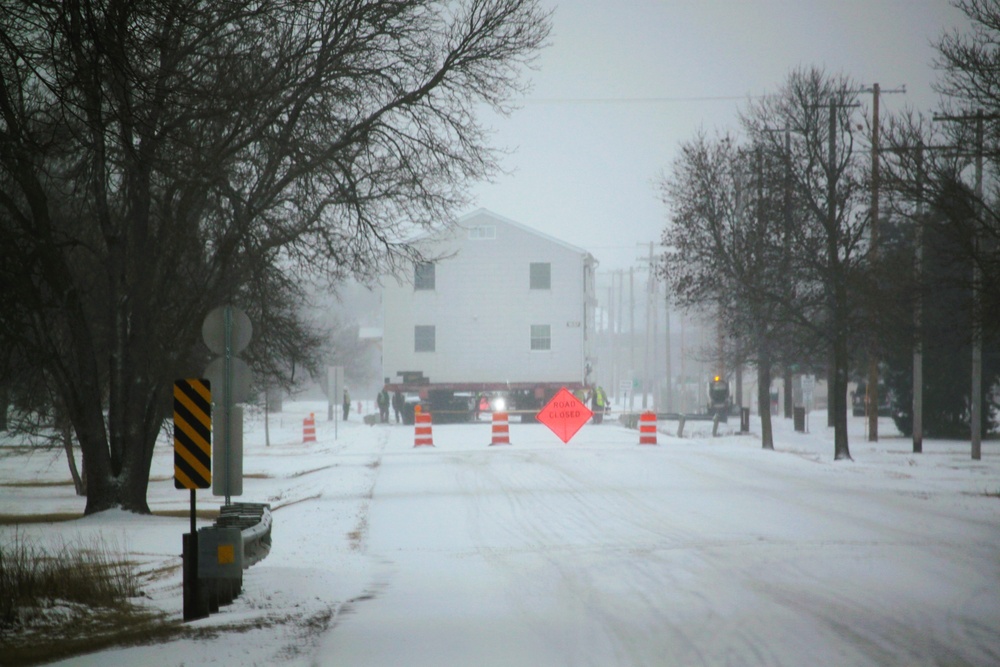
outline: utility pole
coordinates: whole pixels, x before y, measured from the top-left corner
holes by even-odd
[[[792,223],[791,130],[787,126],[781,129],[784,134],[783,216],[783,234],[782,243],[783,249],[782,260],[782,276],[788,288],[788,276],[790,270]],[[791,366],[788,349],[788,337],[784,339],[785,347],[781,352],[782,366],[782,380],[784,392],[783,401],[783,413],[785,419],[791,419],[793,415],[792,376]],[[770,411],[770,388],[768,388],[768,408]],[[791,289],[787,290],[786,294],[791,294]]]
[[[828,157],[829,161],[827,183],[828,209],[828,261],[835,261],[837,256],[836,239],[829,241],[836,226],[836,181],[834,177],[836,170],[836,101],[831,97],[829,104]],[[829,376],[828,399],[828,426],[834,426],[837,412],[837,398],[841,387],[837,377],[836,352],[832,350]],[[837,320],[835,312],[837,307],[835,294],[831,291],[829,297],[830,301],[831,315],[837,327],[843,326]]]
[[[918,207],[917,216],[918,220],[915,256],[915,268],[917,291],[914,315],[913,373],[912,378],[913,388],[912,411],[913,415],[912,446],[914,453],[922,453],[923,425],[923,367],[922,348],[923,339],[921,330],[923,302],[922,295],[923,229],[923,197],[924,169],[923,165],[924,149],[922,141],[917,148],[917,197]]]
[[[924,223],[924,145],[922,139],[915,148],[901,147],[889,150],[895,152],[916,151],[916,197],[917,207],[916,214],[917,224],[915,233],[914,278],[917,287],[913,311],[914,324],[912,384],[912,453],[922,453],[923,425],[923,356],[922,311],[923,305],[922,284],[922,274]]]
[[[617,363],[618,373],[618,381],[621,382],[622,372],[622,367],[624,363],[621,352],[622,342],[625,338],[624,331],[625,327],[623,323],[626,321],[622,318],[622,313],[625,307],[625,302],[624,298],[625,292],[625,273],[619,269],[618,274],[618,345],[615,346],[615,359]],[[633,396],[630,391],[629,397]]]
[[[792,160],[791,151],[791,130],[788,126],[781,128],[763,128],[766,133],[783,133],[784,139],[783,212],[783,234],[782,277],[786,282],[786,295],[791,295],[791,286],[789,282],[792,228],[793,222],[792,217],[792,189],[791,164]],[[786,419],[793,419],[793,393],[792,389],[793,375],[786,345],[781,351],[783,394],[783,414]]]
[[[973,273],[972,296],[972,367],[970,412],[971,458],[975,460],[981,460],[982,394],[982,303],[981,286],[982,278],[978,260],[980,240],[979,219],[973,225]],[[975,121],[975,191],[977,215],[981,218],[982,212],[983,180],[984,124],[985,119],[998,119],[1000,115],[986,115],[979,108],[974,115],[949,116],[943,115],[935,115],[933,120],[962,122]]]
[[[843,314],[838,311],[846,297],[840,276],[834,275],[834,284],[828,294],[829,306],[835,329],[830,358],[828,414],[828,426],[836,428],[838,420],[845,420],[841,429],[845,437],[843,442],[835,438],[835,458],[849,458],[849,451],[846,439],[846,388],[847,384],[846,370],[846,333],[841,318]],[[828,200],[827,223],[827,260],[831,268],[839,265],[839,239],[836,202],[837,181],[836,146],[837,121],[836,114],[837,108],[858,107],[858,103],[838,103],[832,95],[828,103],[829,111],[827,193]]]
[[[611,283],[608,287],[608,295],[606,311],[606,357],[608,366],[604,372],[604,382],[610,382],[612,394],[614,396],[616,377],[615,347],[614,330],[614,273],[610,272]]]
[[[686,412],[688,404],[686,386],[687,385],[686,372],[685,325],[685,317],[682,313],[680,324],[680,373],[679,377],[680,381],[680,412]]]
[[[874,83],[872,87],[863,89],[859,92],[871,92],[873,97],[871,200],[871,222],[870,235],[871,249],[870,254],[872,267],[876,265],[878,260],[879,232],[879,193],[880,179],[879,168],[880,136],[879,104],[881,93],[906,93],[905,86],[882,92],[878,83]],[[878,442],[878,415],[879,397],[878,384],[879,380],[877,331],[873,328],[869,340],[869,360],[867,388],[868,422],[868,439],[872,442]],[[872,320],[874,325],[874,307]]]
[[[665,282],[664,311],[665,309],[665,348],[666,362],[665,366],[666,376],[666,397],[664,409],[667,412],[673,412],[673,390],[672,367],[672,351],[671,336],[670,313],[670,300],[668,288]]]
[[[915,147],[903,146],[881,150],[898,153],[915,151],[916,183],[916,196],[917,208],[915,212],[917,223],[915,231],[914,278],[917,288],[913,312],[914,324],[912,384],[913,388],[912,409],[913,420],[912,435],[912,453],[922,453],[923,427],[923,335],[922,331],[923,309],[922,285],[924,233],[926,214],[924,189],[927,178],[924,163],[926,150],[941,150],[952,151],[957,149],[949,146],[925,146],[921,139]]]
[[[652,322],[652,335],[647,344],[650,350],[651,359],[649,361],[650,373],[652,377],[652,394],[653,402],[652,406],[654,410],[662,409],[660,394],[660,383],[658,378],[659,364],[658,348],[656,342],[659,336],[658,329],[659,318],[658,313],[658,301],[657,296],[658,290],[653,261],[653,242],[649,242],[648,273],[649,286],[647,306],[652,312],[651,316]]]
[[[653,260],[654,254],[654,242],[648,242],[648,257],[639,257],[636,261],[643,262],[647,265],[648,275],[646,286],[645,321],[645,332],[642,383],[643,389],[642,407],[644,411],[648,406],[648,395],[652,392],[654,409],[661,407],[659,399],[659,390],[658,371],[659,367],[658,352],[655,342],[658,338],[658,312],[657,285]]]
[[[871,192],[871,226],[870,231],[871,253],[871,263],[873,267],[878,263],[879,176],[879,107],[880,87],[876,82],[871,89],[873,96],[872,157]],[[868,415],[868,441],[878,442],[878,415],[879,399],[878,382],[879,378],[878,365],[877,333],[874,329],[869,335],[869,361],[867,391]]]
[[[636,366],[635,361],[635,309],[634,286],[634,267],[630,267],[629,272],[629,278],[630,282],[629,289],[630,312],[629,337],[629,361],[630,365],[629,372],[630,389],[629,396],[629,409],[631,412],[634,408],[634,402]]]
[[[838,250],[834,230],[837,226],[836,199],[836,180],[833,176],[836,172],[836,110],[838,106],[832,96],[829,103],[828,149],[828,174],[827,178],[828,216],[827,244],[828,260],[832,264],[836,262]],[[839,394],[841,390],[841,383],[837,377],[838,369],[836,361],[836,350],[837,342],[834,341],[831,357],[829,378],[828,399],[828,426],[834,426],[837,418]],[[829,295],[831,314],[836,327],[840,328],[844,324],[838,321],[836,313],[837,301],[834,286]],[[835,332],[835,336],[842,335]]]

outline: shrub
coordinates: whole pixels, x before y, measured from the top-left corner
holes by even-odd
[[[131,563],[120,553],[115,553],[117,544],[105,542],[101,536],[96,536],[91,544],[62,544],[53,554],[23,537],[17,531],[8,543],[0,541],[0,637],[45,617],[47,610],[52,610],[62,605],[78,605],[89,608],[118,609],[130,606],[129,600],[139,594],[138,579]]]

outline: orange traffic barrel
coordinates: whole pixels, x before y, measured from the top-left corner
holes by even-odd
[[[654,412],[648,411],[641,414],[639,428],[640,434],[639,445],[657,445],[657,418]]]
[[[509,432],[509,427],[508,414],[505,412],[494,412],[492,418],[492,439],[491,446],[496,445],[510,445]]]
[[[414,447],[429,446],[434,446],[432,434],[432,427],[431,414],[426,412],[419,411],[415,413],[415,438]]]
[[[303,426],[303,443],[312,442],[316,442],[316,430],[314,413],[310,413],[310,415],[304,419]]]

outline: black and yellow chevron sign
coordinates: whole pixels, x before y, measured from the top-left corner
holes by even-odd
[[[205,379],[185,379],[174,382],[174,473],[175,489],[192,489],[207,488],[211,486],[211,390],[209,381]]]

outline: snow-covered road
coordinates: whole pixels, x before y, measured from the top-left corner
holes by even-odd
[[[740,665],[982,666],[1000,665],[1000,445],[986,441],[982,461],[970,461],[968,443],[924,441],[925,453],[916,456],[886,421],[880,443],[865,442],[862,418],[851,418],[853,461],[833,461],[832,430],[818,425],[805,434],[792,432],[790,420],[776,420],[775,452],[760,450],[756,416],[749,435],[712,438],[706,424],[690,424],[685,439],[671,438],[677,424],[661,424],[658,446],[639,446],[637,432],[612,423],[586,426],[566,445],[539,424],[510,424],[511,445],[490,447],[490,425],[434,425],[435,448],[414,448],[414,427],[319,421],[316,443],[302,443],[302,418],[325,405],[290,404],[271,420],[271,446],[266,446],[260,416],[247,418],[242,500],[272,504],[274,545],[268,558],[246,571],[242,596],[211,617],[188,624],[194,635],[165,644],[116,648],[60,662],[73,667],[213,665],[376,666]],[[142,603],[181,617],[180,544],[188,519],[109,512],[68,522],[0,526],[0,539],[16,534],[57,544],[80,537],[122,542],[149,575]],[[62,454],[14,448],[0,456],[0,494],[0,514],[82,512],[83,500],[73,495]],[[157,450],[148,502],[155,512],[183,510],[189,495],[172,487],[172,451],[167,441]],[[222,503],[206,492],[199,496],[199,507]]]
[[[662,439],[661,447],[637,447],[635,432],[612,426],[586,429],[568,445],[557,443],[542,425],[512,425],[512,447],[482,447],[487,434],[482,426],[444,426],[435,428],[436,449],[413,449],[409,430],[390,428],[381,449],[359,547],[374,563],[368,598],[353,605],[316,646],[316,665],[802,665],[925,665],[1000,664],[998,582],[1000,538],[996,511],[984,514],[951,499],[943,508],[931,491],[910,492],[905,472],[822,465],[807,457],[759,451],[731,438],[709,443]]]

